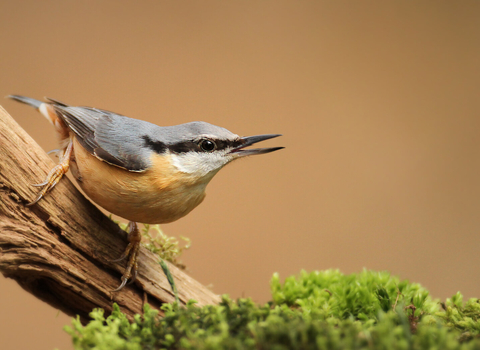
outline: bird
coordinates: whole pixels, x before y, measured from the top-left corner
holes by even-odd
[[[197,121],[171,126],[160,126],[145,121],[124,116],[110,111],[84,106],[71,106],[51,98],[45,98],[45,102],[19,95],[9,95],[7,97],[35,108],[54,126],[60,147],[58,151],[59,162],[48,174],[43,182],[32,185],[40,188],[35,198],[27,206],[35,205],[50,191],[70,169],[80,188],[99,206],[112,213],[128,220],[128,245],[120,258],[111,262],[117,262],[127,259],[127,263],[121,279],[121,284],[112,292],[118,292],[138,276],[138,257],[141,239],[138,223],[151,224],[161,224],[173,222],[185,216],[201,203],[205,197],[206,186],[219,170],[236,159],[273,152],[285,147],[255,148],[245,148],[259,142],[281,136],[280,134],[269,134],[241,137],[224,128],[201,121]]]

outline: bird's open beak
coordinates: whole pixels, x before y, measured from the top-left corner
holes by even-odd
[[[278,150],[285,148],[283,147],[262,148],[252,149],[243,149],[258,142],[281,136],[281,134],[267,134],[265,135],[261,135],[245,137],[241,138],[242,144],[231,151],[231,153],[235,154],[239,156],[245,156],[263,154],[272,152]]]

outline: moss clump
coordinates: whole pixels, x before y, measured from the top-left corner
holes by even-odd
[[[170,237],[163,233],[159,225],[153,225],[143,224],[144,228],[141,232],[143,239],[143,246],[159,256],[162,259],[170,262],[181,269],[185,269],[186,267],[179,259],[184,250],[191,248],[191,240],[185,237],[180,237],[184,242],[183,247],[175,237]]]
[[[413,305],[416,309],[415,313],[418,317],[421,313],[432,314],[438,311],[438,302],[431,299],[427,290],[416,283],[409,283],[406,279],[402,281],[386,272],[364,271],[358,274],[344,275],[336,269],[309,273],[303,271],[298,278],[294,276],[287,278],[282,286],[277,273],[273,277],[271,283],[272,297],[276,305],[287,305],[291,307],[299,307],[305,317],[309,316],[313,318],[333,321],[351,318],[364,322],[377,321],[381,311],[387,312],[402,305]]]
[[[356,349],[480,349],[480,340],[476,336],[480,331],[480,304],[476,298],[463,304],[460,293],[445,302],[443,309],[439,302],[431,299],[427,291],[418,284],[402,281],[384,272],[364,271],[358,274],[344,275],[334,269],[321,272],[303,273],[298,277],[290,277],[281,285],[277,274],[271,281],[272,301],[261,306],[248,299],[232,300],[224,296],[220,305],[199,307],[192,301],[185,307],[169,304],[164,304],[165,317],[160,318],[157,311],[147,305],[143,316],[137,315],[131,324],[115,304],[113,314],[105,318],[102,310],[94,310],[91,314],[93,320],[83,328],[78,319],[73,321],[73,327],[66,327],[71,335],[76,349],[96,349],[100,350],[131,349]]]
[[[451,298],[446,300],[446,302],[441,304],[443,311],[437,314],[443,321],[446,326],[461,332],[461,340],[468,340],[480,336],[480,300],[472,298],[464,304],[463,297],[459,292]]]

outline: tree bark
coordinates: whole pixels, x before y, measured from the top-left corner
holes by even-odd
[[[116,293],[111,293],[119,284],[126,262],[114,263],[110,262],[122,254],[127,244],[126,234],[94,205],[81,194],[68,178],[62,178],[55,188],[34,206],[28,207],[24,205],[34,199],[38,189],[30,185],[42,182],[49,171],[55,164],[31,137],[0,107],[0,270],[4,276],[15,280],[26,290],[42,300],[70,315],[79,315],[84,323],[89,319],[88,313],[97,307],[105,309],[107,313],[111,311],[113,302],[117,303],[130,319],[136,313],[142,313],[142,306],[146,300],[154,307],[158,308],[164,303],[174,301],[174,296],[156,255],[142,247],[139,256],[139,272],[135,283]],[[180,302],[185,303],[190,299],[197,300],[199,306],[218,303],[220,297],[171,264],[168,264],[177,286]]]

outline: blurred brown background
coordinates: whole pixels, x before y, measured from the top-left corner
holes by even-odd
[[[233,297],[250,296],[260,303],[269,300],[269,279],[275,271],[283,277],[305,270],[339,268],[346,273],[357,272],[364,268],[385,270],[425,285],[435,297],[445,298],[460,290],[467,297],[480,297],[480,74],[480,3],[476,1],[388,1],[134,1],[33,1],[0,1],[0,95],[15,93],[37,98],[49,96],[71,104],[95,106],[167,126],[200,119],[227,128],[238,134],[283,133],[283,137],[264,143],[269,146],[286,145],[285,150],[239,162],[222,170],[210,184],[205,202],[184,219],[162,227],[168,235],[191,237],[194,246],[183,256],[192,276],[220,293],[228,293]],[[24,292],[14,282],[0,277],[0,342],[3,349],[71,349],[70,339],[61,329],[70,319]],[[33,110],[7,99],[0,102],[46,151],[56,147],[53,128]]]

